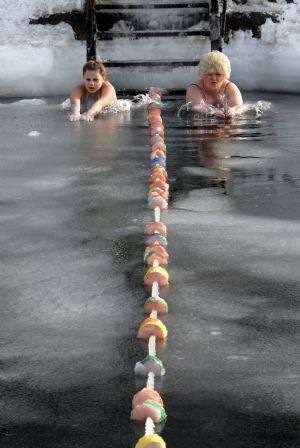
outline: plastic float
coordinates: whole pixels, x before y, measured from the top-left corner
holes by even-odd
[[[160,177],[164,180],[167,181],[168,177],[168,175],[165,167],[159,164],[154,164],[151,168],[150,170],[149,183],[152,183],[155,179]]]
[[[145,422],[145,435],[138,440],[135,448],[166,448],[165,440],[155,432],[160,424],[165,422],[167,416],[161,396],[155,389],[155,378],[165,375],[165,369],[161,360],[156,354],[156,341],[166,341],[168,334],[167,326],[157,317],[168,313],[168,305],[165,299],[160,297],[160,287],[164,288],[169,286],[169,274],[166,268],[168,264],[169,255],[166,249],[167,245],[167,227],[161,220],[161,213],[168,208],[169,186],[167,182],[168,176],[166,168],[166,146],[164,140],[164,128],[161,113],[162,106],[160,89],[151,88],[148,93],[151,100],[148,106],[148,114],[147,119],[149,126],[149,137],[151,146],[148,197],[148,207],[154,211],[154,219],[145,226],[146,244],[144,255],[144,262],[147,268],[144,278],[145,289],[151,288],[151,293],[144,303],[144,312],[149,316],[140,325],[137,337],[148,342],[148,354],[144,359],[136,363],[134,371],[137,376],[147,377],[146,386],[135,394],[132,401],[131,419],[138,422]]]
[[[167,314],[168,312],[168,305],[166,301],[158,296],[154,296],[156,297],[148,297],[144,304],[144,312],[147,314],[151,314],[152,310],[156,310],[158,314]]]
[[[140,438],[135,447],[136,448],[166,448],[166,445],[163,439],[157,434],[147,435],[146,433],[146,435],[141,438]]]
[[[158,156],[159,157],[164,160],[166,159],[166,155],[164,151],[161,149],[156,149],[152,150],[152,151],[150,155],[150,158],[151,162],[155,160]]]
[[[146,225],[145,232],[146,235],[151,235],[155,233],[157,231],[162,235],[166,237],[167,237],[167,229],[166,225],[160,222],[152,221],[154,222],[151,222]]]
[[[156,261],[161,265],[165,266],[168,265],[169,255],[166,249],[157,241],[152,244],[146,247],[144,254],[144,263],[149,266],[153,266],[154,262]]]
[[[132,402],[132,406],[134,407],[141,404],[145,401],[149,399],[153,400],[159,403],[163,406],[163,402],[162,398],[158,392],[147,388],[143,388],[143,389],[136,393],[133,398]]]
[[[164,366],[162,362],[157,356],[153,355],[148,355],[141,361],[136,363],[135,368],[134,370],[137,375],[143,376],[147,376],[149,372],[153,372],[154,376],[162,376],[165,374],[165,370]],[[151,336],[147,335],[147,339]]]
[[[148,339],[151,335],[155,335],[158,339],[164,339],[167,337],[168,331],[166,327],[161,320],[156,317],[149,317],[142,322],[139,328],[138,334],[138,338],[144,339]]]
[[[163,153],[166,153],[166,145],[161,141],[157,141],[159,142],[153,143],[152,147],[152,151],[159,149],[165,152]]]
[[[158,188],[166,192],[170,191],[169,190],[169,186],[165,180],[159,178],[155,178],[150,184],[149,187],[149,191],[153,188]]]
[[[167,270],[164,268],[160,266],[152,266],[150,267],[149,267],[144,277],[144,284],[147,285],[152,285],[154,281],[158,283],[159,286],[167,286],[169,283],[168,278],[169,280],[169,275]]]
[[[138,421],[143,421],[147,419],[147,418],[151,418],[154,423],[161,423],[166,420],[167,416],[165,411],[162,405],[153,400],[146,400],[141,404],[134,407],[131,413],[131,419]]]
[[[157,242],[161,245],[165,247],[168,245],[166,237],[159,232],[160,231],[156,231],[146,240],[146,244],[151,245]]]
[[[168,179],[166,170],[157,168],[151,172],[149,176],[148,180],[150,184],[159,179],[165,182],[168,180],[166,179]]]

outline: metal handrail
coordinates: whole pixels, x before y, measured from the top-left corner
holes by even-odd
[[[222,12],[221,17],[220,35],[220,37],[222,40],[221,45],[222,50],[224,45],[224,41],[226,26],[226,20],[227,4],[227,0],[223,0]],[[220,51],[222,51],[221,49]]]
[[[224,43],[225,28],[226,22],[227,0],[210,0],[210,17],[209,22],[210,20],[211,40],[211,50],[217,50],[222,52]],[[221,8],[220,3],[222,3],[222,11]]]
[[[206,1],[193,3],[177,3],[159,4],[155,4],[147,3],[139,5],[129,4],[113,4],[115,5],[97,4],[96,6],[96,10],[103,10],[105,11],[110,10],[133,9],[169,9],[174,8],[179,9],[184,8],[207,8],[208,6],[209,0]]]
[[[86,41],[87,45],[86,52],[86,56],[87,60],[96,60],[96,40],[97,32],[96,9],[96,0],[86,0],[86,6],[85,4],[86,14]]]
[[[157,4],[131,5],[127,4],[117,5],[100,5],[96,4],[96,0],[86,0],[85,8],[86,14],[86,37],[87,47],[86,54],[87,60],[96,59],[96,43],[97,37],[110,38],[111,33],[100,32],[97,28],[97,14],[101,9],[105,10],[128,9],[137,9],[170,8],[172,4]],[[209,6],[209,14],[210,32],[203,32],[203,35],[210,35],[211,45],[211,50],[217,50],[222,51],[223,49],[226,20],[227,0],[207,0],[210,2],[199,2],[191,4],[177,3],[176,8],[191,8]],[[187,31],[183,31],[180,33],[171,34],[174,35],[179,35],[183,36],[191,34]],[[158,33],[158,37],[169,34],[165,32]],[[154,32],[149,33],[144,32],[145,36],[148,35],[155,36]],[[222,12],[220,6],[220,2],[222,2]],[[120,32],[118,37],[123,37]],[[135,32],[136,36],[139,36],[138,32]],[[128,36],[127,32],[124,36]]]

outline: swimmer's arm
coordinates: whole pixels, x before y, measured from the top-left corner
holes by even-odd
[[[101,97],[92,105],[88,111],[87,110],[86,116],[93,117],[98,113],[106,106],[117,99],[115,89],[110,82],[106,81],[103,85],[101,89]]]
[[[81,101],[85,93],[84,91],[84,87],[81,85],[75,86],[72,90],[70,95],[71,109],[70,121],[79,121],[81,117],[80,113]]]
[[[190,103],[190,105],[192,108],[192,110],[196,110],[195,107],[196,106],[200,104],[204,99],[202,93],[200,89],[193,85],[189,85],[186,91],[186,103]]]
[[[206,102],[201,90],[196,86],[191,85],[187,88],[186,93],[186,101],[188,105],[186,110],[191,110],[195,112],[206,113],[212,112],[211,111],[212,107]]]
[[[233,83],[231,82],[228,86],[227,88],[226,95],[228,106],[227,110],[225,111],[225,115],[234,115],[237,111],[239,107],[243,105],[243,99],[240,91],[237,86]]]

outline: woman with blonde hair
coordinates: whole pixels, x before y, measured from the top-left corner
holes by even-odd
[[[214,111],[216,115],[223,117],[234,115],[238,107],[242,105],[243,101],[241,93],[237,86],[233,82],[229,81],[231,72],[231,66],[229,58],[224,54],[218,51],[213,51],[206,54],[204,54],[198,66],[199,79],[194,83],[188,86],[186,93],[186,101],[191,104],[192,110],[207,113]]]

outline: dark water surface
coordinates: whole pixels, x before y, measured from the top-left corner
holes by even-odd
[[[47,105],[35,106],[0,105],[1,132],[0,153],[1,260],[0,371],[1,404],[0,409],[0,446],[4,448],[91,448],[134,447],[139,434],[129,420],[132,395],[146,383],[134,377],[134,364],[145,356],[145,347],[135,337],[143,317],[142,306],[147,295],[142,286],[143,273],[144,225],[153,218],[146,204],[149,143],[145,108],[105,117],[92,123],[69,123],[59,105],[63,99],[52,98]],[[247,101],[265,100],[273,103],[273,108],[258,118],[253,115],[224,124],[177,112],[183,99],[166,97],[164,113],[171,195],[170,208],[163,218],[168,226],[171,286],[167,294],[171,313],[164,318],[169,330],[168,342],[158,350],[167,370],[165,378],[155,383],[164,398],[168,419],[162,434],[169,448],[297,448],[300,440],[299,334],[300,172],[300,96],[258,94],[246,94]],[[30,131],[38,131],[41,135],[29,137]]]

